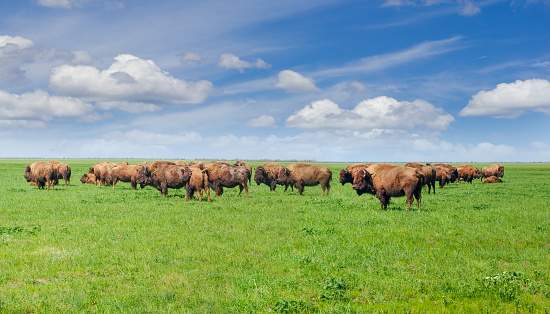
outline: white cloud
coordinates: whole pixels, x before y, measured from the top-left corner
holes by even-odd
[[[10,94],[4,91],[0,91],[0,120],[15,121],[22,126],[32,126],[30,121],[37,121],[41,126],[46,121],[50,121],[57,118],[78,118],[79,120],[88,122],[95,121],[100,119],[99,115],[95,112],[93,106],[78,99],[70,97],[65,97],[53,96],[42,90],[35,90],[37,91],[25,93],[21,95]]]
[[[454,1],[442,0],[387,0],[382,3],[381,7],[388,7],[411,6],[429,6],[445,4],[449,4],[454,5],[455,3]],[[455,2],[459,7],[458,12],[463,15],[472,16],[482,11],[472,0],[459,0]]]
[[[409,130],[418,127],[423,127],[435,130],[445,130],[454,119],[450,114],[446,114],[442,108],[437,108],[431,103],[421,100],[416,100],[413,102],[404,101],[400,102],[392,98],[383,96],[372,99],[365,100],[361,102],[352,110],[346,110],[342,109],[335,103],[327,99],[314,102],[293,114],[286,121],[287,127],[294,127],[302,129],[324,129],[329,128],[351,130],[384,129]]]
[[[236,69],[243,73],[245,68],[251,68],[266,69],[272,67],[261,59],[257,58],[255,62],[250,62],[244,61],[235,55],[231,53],[225,53],[220,56],[217,66],[228,69]]]
[[[183,64],[194,63],[200,63],[204,62],[204,58],[203,57],[200,53],[196,52],[187,52],[180,55],[180,60]]]
[[[68,9],[76,6],[83,1],[75,0],[37,0],[38,4],[43,6],[55,8],[61,8]]]
[[[543,79],[532,79],[524,81],[518,80],[513,83],[506,83],[498,84],[496,88],[490,91],[482,91],[473,96],[466,107],[461,110],[459,116],[489,116],[497,118],[515,118],[521,115],[526,111],[532,111],[550,114],[550,82]]]
[[[286,70],[279,72],[277,82],[274,87],[285,89],[288,93],[308,93],[317,92],[321,90],[315,86],[315,81],[311,78],[307,78],[296,72],[289,70]]]
[[[477,14],[481,12],[481,10],[473,1],[469,0],[459,0],[458,2],[461,7],[459,13],[466,16],[472,16]]]
[[[274,117],[270,115],[263,115],[256,118],[254,118],[250,120],[246,123],[247,126],[252,127],[259,127],[257,128],[264,127],[274,127],[276,122]]]
[[[63,65],[52,69],[50,79],[50,86],[60,94],[83,98],[90,101],[107,102],[120,101],[130,103],[144,103],[179,104],[188,103],[195,104],[203,102],[213,91],[213,84],[208,81],[188,82],[174,78],[168,73],[163,71],[151,60],[146,60],[127,54],[116,56],[114,63],[108,69],[101,71],[91,66],[79,66]]]

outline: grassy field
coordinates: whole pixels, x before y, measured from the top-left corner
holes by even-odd
[[[303,195],[277,187],[274,193],[267,186],[251,183],[250,198],[237,197],[238,189],[226,189],[224,194],[211,202],[185,201],[185,190],[170,190],[167,199],[151,186],[133,191],[128,183],[119,183],[115,189],[80,183],[79,179],[97,160],[64,160],[73,168],[72,185],[65,188],[62,179],[53,192],[30,186],[23,177],[24,165],[33,162],[28,160],[0,160],[0,313],[89,312],[172,312],[176,313],[313,312],[351,313],[376,312],[416,313],[421,312],[523,312],[546,313],[550,307],[550,164],[504,164],[505,175],[501,184],[462,183],[452,184],[429,195],[423,190],[422,211],[406,211],[405,197],[393,198],[388,211],[381,211],[379,201],[371,195],[358,196],[349,184],[341,187],[337,173],[348,164],[326,164],[333,172],[331,195],[321,197],[321,187],[306,187]]]

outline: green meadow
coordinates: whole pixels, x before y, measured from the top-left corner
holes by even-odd
[[[80,183],[79,179],[97,160],[61,160],[72,167],[72,185],[66,187],[62,179],[54,190],[39,190],[24,180],[24,166],[35,160],[0,160],[0,313],[114,312],[119,313],[165,312],[180,313],[387,313],[481,312],[496,313],[546,313],[550,307],[550,164],[505,164],[504,182],[499,184],[464,183],[450,184],[444,190],[437,186],[435,195],[423,190],[421,211],[406,211],[406,198],[393,198],[387,211],[381,211],[379,201],[372,195],[358,196],[349,184],[342,186],[338,181],[338,171],[349,164],[326,163],[333,173],[330,196],[321,196],[321,187],[306,187],[303,196],[279,186],[273,193],[264,185],[250,184],[250,198],[237,197],[238,188],[227,190],[211,202],[185,201],[185,190],[170,190],[166,199],[153,187],[132,190],[129,183],[119,183],[115,188]],[[253,168],[264,163],[250,162]],[[141,161],[127,160],[133,165]],[[473,164],[479,168],[489,164]]]

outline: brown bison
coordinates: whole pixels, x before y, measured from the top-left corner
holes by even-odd
[[[284,168],[282,165],[275,163],[267,163],[263,165],[256,168],[254,178],[254,179],[258,186],[262,183],[270,187],[270,191],[275,191],[278,179],[278,176],[281,169]],[[289,185],[285,185],[285,192],[287,189]]]
[[[439,163],[432,166],[437,167],[441,167],[447,169],[449,172],[450,170],[450,179],[445,183],[453,183],[457,182],[459,175],[458,177],[458,173],[457,168],[449,164],[441,163]]]
[[[58,161],[51,161],[47,162],[55,166],[57,171],[57,179],[64,179],[65,183],[65,186],[70,185],[71,169],[69,165]]]
[[[433,194],[435,194],[435,183],[437,178],[437,174],[435,169],[431,166],[426,165],[419,163],[408,163],[404,166],[414,168],[421,172],[424,176],[424,182],[423,184],[428,187],[428,195],[433,187]]]
[[[439,183],[440,188],[445,188],[446,183],[451,182],[452,175],[452,171],[445,167],[439,166],[432,166],[436,172],[436,179]]]
[[[83,184],[87,183],[96,185],[96,179],[94,174],[92,173],[86,173],[85,175],[84,173],[80,180]]]
[[[187,192],[186,196],[186,200],[190,200],[193,196],[194,192],[197,191],[199,195],[199,201],[202,201],[203,191],[205,191],[207,195],[208,201],[209,203],[211,201],[210,196],[210,190],[208,182],[208,171],[197,166],[188,166],[191,171],[191,176],[189,181],[186,186],[186,190]]]
[[[501,183],[502,181],[501,179],[495,176],[490,176],[488,177],[481,182],[483,183]]]
[[[112,185],[112,169],[117,166],[128,165],[128,163],[126,162],[114,163],[106,161],[96,163],[94,166],[90,167],[88,173],[94,174],[96,178],[96,185]]]
[[[361,169],[354,174],[353,187],[359,195],[366,193],[375,195],[380,200],[381,210],[386,210],[391,197],[406,196],[408,204],[407,212],[410,208],[415,197],[418,204],[418,211],[421,207],[421,194],[424,177],[419,171],[414,168],[408,167],[401,167],[393,165],[383,164],[369,166],[367,169]]]
[[[462,165],[458,167],[457,166],[458,177],[459,179],[471,184],[473,180],[473,179],[480,178],[481,176],[481,172],[475,167],[471,165]]]
[[[368,163],[366,164],[355,164],[347,166],[345,169],[341,169],[339,173],[339,181],[343,186],[347,183],[352,183],[353,181],[353,175],[358,169],[370,166],[373,163]]]
[[[38,161],[26,166],[24,176],[26,180],[32,184],[36,185],[39,189],[43,189],[46,184],[49,191],[51,186],[54,190],[54,186],[57,182],[57,168],[53,165],[42,161]]]
[[[137,173],[135,179],[137,184],[139,184],[142,188],[147,185],[153,186],[159,190],[164,198],[166,197],[168,192],[168,188],[179,189],[187,185],[191,175],[191,170],[187,167],[174,164],[174,163],[162,161],[157,161],[150,163],[144,163],[136,169]]]
[[[233,165],[238,166],[242,166],[246,168],[249,171],[248,184],[251,184],[252,169],[251,165],[248,164],[243,161],[238,161]]]
[[[295,163],[285,167],[281,168],[277,180],[279,184],[290,185],[298,189],[299,195],[302,195],[305,186],[315,186],[320,184],[322,189],[322,195],[324,195],[326,188],[327,192],[327,197],[330,193],[330,182],[332,179],[332,171],[325,166],[300,163]]]
[[[244,188],[248,198],[249,194],[247,182],[249,177],[249,172],[247,168],[243,166],[230,165],[230,164],[223,162],[209,162],[201,164],[208,173],[209,186],[216,192],[215,196],[221,196],[223,193],[223,187],[232,188],[239,186],[240,191],[238,195],[240,197]]]
[[[481,180],[482,180],[489,177],[494,176],[498,178],[503,177],[504,173],[504,168],[502,165],[498,164],[494,164],[489,166],[488,166],[481,169]]]
[[[113,186],[113,190],[115,189],[115,185],[119,182],[127,182],[131,183],[132,190],[135,190],[137,186],[136,180],[137,172],[139,165],[119,165],[111,168],[111,176],[110,180]]]

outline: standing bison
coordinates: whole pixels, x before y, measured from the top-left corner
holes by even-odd
[[[188,166],[191,171],[191,176],[189,181],[186,186],[186,190],[187,192],[186,196],[186,200],[190,200],[192,198],[195,191],[199,193],[199,201],[202,201],[203,191],[205,191],[207,195],[208,201],[209,203],[211,201],[210,196],[210,192],[208,180],[208,171],[197,166]]]
[[[406,196],[408,204],[407,212],[410,208],[415,197],[418,204],[418,211],[421,207],[421,194],[424,177],[418,170],[410,167],[402,167],[386,164],[376,164],[365,169],[361,169],[354,174],[353,187],[359,195],[366,193],[375,195],[380,200],[381,210],[386,210],[391,197]]]
[[[450,172],[450,178],[444,183],[453,183],[457,182],[458,178],[458,174],[457,167],[455,167],[449,164],[441,163],[439,163],[432,166],[438,168],[443,168]]]
[[[260,166],[255,169],[254,180],[259,186],[262,183],[270,187],[270,191],[275,191],[276,187],[278,183],[278,176],[280,171],[284,168],[282,165],[275,163],[267,163],[261,166]],[[285,192],[289,186],[285,185]]]
[[[332,178],[332,171],[325,166],[300,163],[295,163],[285,167],[281,168],[277,179],[279,184],[290,185],[295,187],[298,189],[299,195],[302,195],[305,186],[315,186],[320,184],[322,189],[322,196],[327,189],[327,197],[330,192],[330,182]]]
[[[47,185],[49,191],[51,186],[54,190],[54,186],[57,182],[57,168],[53,165],[42,161],[38,161],[26,166],[24,176],[27,181],[32,183],[36,185],[39,189],[43,189]]]
[[[57,179],[64,179],[65,183],[65,186],[70,185],[71,169],[69,165],[58,161],[51,161],[47,162],[55,166],[57,171]]]
[[[209,186],[215,191],[215,196],[222,196],[224,187],[231,188],[238,186],[240,190],[238,196],[241,196],[243,189],[246,191],[247,197],[249,197],[248,185],[247,184],[249,177],[249,170],[244,166],[231,165],[224,162],[209,162],[201,164],[208,173]]]
[[[156,161],[151,163],[143,163],[136,171],[137,173],[135,179],[137,184],[139,184],[142,188],[147,185],[153,186],[159,190],[164,198],[166,197],[168,192],[168,188],[179,189],[185,186],[189,180],[191,175],[191,171],[188,167],[177,165],[171,162]]]
[[[435,194],[435,184],[437,177],[436,170],[431,166],[426,165],[419,163],[408,163],[404,166],[414,168],[421,172],[424,176],[424,183],[428,188],[428,195],[433,187],[433,194]]]
[[[481,177],[481,172],[475,167],[471,165],[462,165],[458,167],[457,166],[458,178],[466,182],[471,184],[473,180]]]
[[[489,177],[494,176],[498,178],[503,177],[504,173],[504,168],[502,165],[498,164],[494,164],[489,166],[482,168],[481,173],[481,180],[482,180]]]
[[[132,190],[135,190],[137,186],[136,180],[137,172],[139,165],[118,165],[111,168],[111,178],[110,180],[113,186],[113,191],[118,182],[127,182],[131,183]]]

